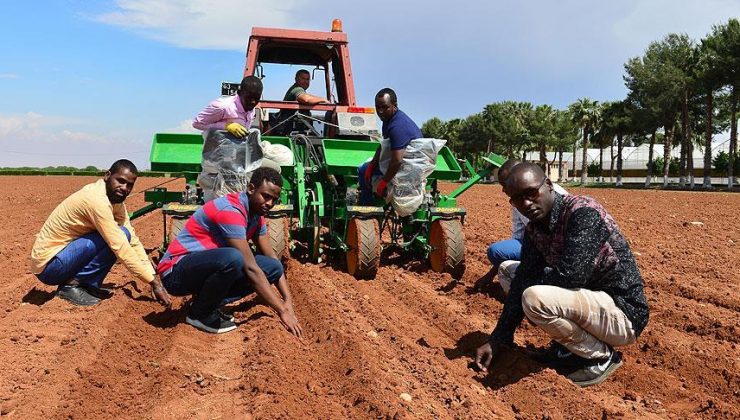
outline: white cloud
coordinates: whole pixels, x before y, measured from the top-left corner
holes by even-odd
[[[300,24],[300,11],[309,4],[307,0],[281,0],[278,7],[273,2],[263,1],[225,0],[214,1],[210,0],[116,0],[115,10],[93,16],[93,20],[133,31],[145,37],[185,48],[206,49],[245,50],[248,37],[253,26],[296,27]]]
[[[13,73],[0,73],[0,79],[17,79],[18,77],[18,75]]]
[[[105,143],[108,141],[82,132],[78,132],[67,129],[66,126],[79,124],[81,121],[79,119],[57,116],[49,116],[31,112],[23,114],[0,114],[0,143],[4,143],[8,140],[15,142],[31,140],[45,142],[73,141],[78,142],[84,141],[88,142]]]
[[[163,132],[172,133],[200,133],[201,131],[196,129],[192,127],[193,119],[182,120],[176,127],[173,127],[163,130]]]
[[[83,167],[91,164],[105,168],[111,161],[121,157],[128,157],[142,167],[147,167],[146,158],[149,152],[148,145],[136,142],[126,137],[114,133],[109,135],[97,132],[74,129],[74,126],[86,125],[84,120],[60,116],[50,116],[29,112],[24,114],[0,114],[0,166],[46,166],[69,165]]]

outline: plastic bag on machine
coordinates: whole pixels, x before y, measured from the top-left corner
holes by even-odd
[[[292,166],[294,163],[294,159],[293,154],[289,147],[279,144],[272,144],[266,140],[261,142],[262,149],[264,153],[264,158],[269,159],[282,166]]]
[[[250,129],[245,138],[238,138],[225,131],[211,129],[203,132],[204,142],[202,157],[202,171],[198,178],[198,182],[204,192],[204,199],[209,200],[232,192],[245,191],[252,171],[260,167],[264,156],[260,143],[260,132],[256,129]]]
[[[397,214],[402,217],[407,216],[416,211],[423,202],[425,195],[426,178],[435,170],[437,156],[447,140],[428,138],[413,139],[406,148],[401,167],[388,186],[386,200],[392,204]],[[383,173],[387,171],[391,158],[390,139],[384,139],[381,143],[381,153],[379,161],[380,168]]]

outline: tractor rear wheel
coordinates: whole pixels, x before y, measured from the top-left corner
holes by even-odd
[[[282,217],[270,218],[266,218],[268,232],[270,244],[278,259],[282,261],[286,260],[290,254],[289,246],[290,242],[289,229],[289,222],[287,217],[283,216]]]
[[[378,222],[374,219],[366,219],[352,218],[349,222],[347,230],[346,242],[350,249],[346,252],[346,257],[348,272],[357,279],[373,279],[377,272],[380,261],[381,246],[380,239]]]
[[[433,248],[429,258],[431,266],[434,271],[448,273],[457,279],[461,278],[465,270],[465,246],[462,225],[459,219],[445,220],[439,219],[432,222],[429,244]]]

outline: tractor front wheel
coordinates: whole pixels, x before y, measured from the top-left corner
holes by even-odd
[[[429,243],[432,248],[429,259],[431,267],[434,271],[448,273],[457,279],[461,278],[465,270],[465,246],[462,225],[459,219],[447,220],[439,219],[432,223]]]
[[[349,222],[347,230],[346,242],[350,249],[346,253],[347,268],[349,273],[357,279],[373,279],[377,273],[380,261],[381,246],[380,239],[378,222],[374,219],[364,219],[352,218]]]
[[[290,253],[289,246],[290,242],[289,231],[289,222],[287,217],[283,216],[282,217],[272,218],[266,218],[268,232],[270,244],[278,259],[278,260],[283,261],[289,257]]]

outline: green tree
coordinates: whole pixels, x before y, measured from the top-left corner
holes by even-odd
[[[721,150],[712,160],[712,165],[717,172],[722,173],[726,173],[729,168],[729,154]],[[735,163],[734,172],[736,173],[740,172],[740,159],[734,161],[734,165]]]
[[[437,117],[433,117],[422,124],[421,130],[424,137],[431,138],[435,138],[444,139],[444,127],[445,123]]]
[[[626,135],[633,134],[641,134],[642,129],[636,125],[635,118],[636,110],[628,99],[621,101],[605,103],[602,113],[602,120],[601,124],[602,128],[617,138],[617,151],[616,156],[612,155],[612,163],[610,167],[613,167],[615,157],[617,169],[616,185],[621,187],[623,172],[623,155],[624,139]]]
[[[539,151],[539,159],[540,165],[544,168],[546,173],[549,173],[549,162],[546,153],[553,143],[555,135],[555,127],[556,111],[551,105],[540,105],[535,107],[528,122],[528,128],[530,139],[537,147]]]
[[[727,24],[713,26],[712,31],[703,44],[711,53],[710,57],[713,61],[712,65],[721,84],[730,88],[730,137],[729,160],[727,169],[728,179],[728,187],[732,187],[734,183],[734,162],[737,157],[737,140],[738,122],[737,107],[740,94],[740,21],[732,17]]]
[[[554,137],[551,146],[557,153],[559,162],[558,167],[560,171],[558,180],[563,180],[563,170],[567,179],[567,169],[563,165],[563,152],[572,144],[576,143],[580,137],[580,127],[572,121],[570,112],[566,110],[557,110],[555,115],[554,130]]]
[[[656,173],[660,173],[665,171],[665,160],[661,157],[657,157],[652,163]],[[679,172],[679,163],[675,160],[671,160],[669,164],[668,171],[669,175],[677,175]],[[652,165],[649,162],[648,165]]]
[[[577,123],[581,127],[583,135],[581,145],[583,149],[582,154],[581,183],[586,184],[588,175],[587,152],[589,141],[588,139],[593,127],[597,124],[601,112],[598,100],[594,101],[588,98],[581,98],[569,106],[569,110],[572,116],[572,120]],[[577,145],[574,142],[573,151],[573,169],[575,173],[575,157]]]
[[[660,41],[651,43],[643,56],[630,59],[625,66],[626,74],[624,78],[626,85],[630,91],[630,96],[657,118],[664,130],[665,135],[663,161],[670,161],[676,119],[688,85],[691,79],[685,68],[685,57],[692,51],[692,43],[687,35],[670,34]],[[668,186],[668,167],[665,167],[663,173],[663,185]]]

